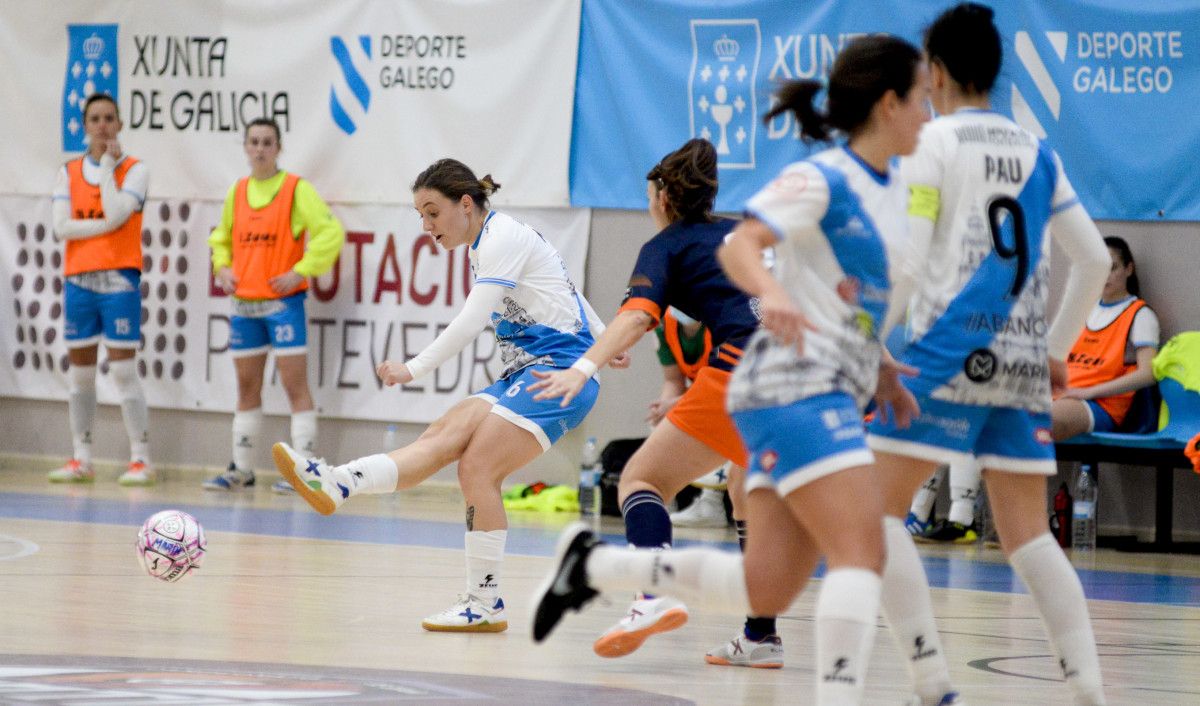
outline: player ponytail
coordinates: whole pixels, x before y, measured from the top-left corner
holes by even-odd
[[[924,46],[930,61],[940,64],[954,81],[968,94],[987,94],[994,84],[1000,70],[1002,59],[1001,39],[993,20],[995,14],[990,7],[966,1],[942,13],[925,31]]]
[[[471,197],[478,208],[486,210],[490,207],[489,196],[501,187],[489,173],[481,179],[476,177],[472,170],[460,161],[450,158],[444,158],[437,161],[418,175],[411,188],[413,192],[423,188],[435,190],[453,201],[458,201],[464,195]]]
[[[826,83],[814,80],[787,81],[776,93],[777,104],[764,116],[764,123],[786,112],[792,112],[800,127],[801,137],[807,140],[828,141],[835,130],[851,136],[866,124],[876,103],[890,90],[903,100],[915,83],[917,68],[921,60],[920,51],[906,41],[889,35],[871,35],[854,40],[837,56]],[[816,109],[816,96],[823,89],[827,92],[825,112]]]
[[[717,153],[713,145],[707,140],[697,138],[690,140],[678,149],[668,154],[646,174],[646,179],[654,183],[657,190],[666,192],[666,214],[671,222],[712,222],[712,213],[718,189]]]

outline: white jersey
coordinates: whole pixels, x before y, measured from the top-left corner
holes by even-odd
[[[846,148],[838,146],[791,165],[749,201],[746,213],[770,227],[781,241],[775,247],[775,274],[816,330],[806,332],[803,356],[793,346],[779,343],[763,328],[752,337],[729,385],[730,411],[787,405],[804,398],[838,391],[850,394],[863,407],[874,393],[881,353],[880,332],[889,304],[895,264],[907,243],[907,190],[894,169],[882,176]]]
[[[592,331],[596,328],[591,309],[576,290],[559,253],[532,228],[504,214],[493,211],[488,215],[480,234],[470,246],[469,257],[476,284],[491,283],[510,290],[491,317],[500,351],[503,368],[501,378],[534,364],[567,368],[594,343]]]
[[[1160,323],[1157,316],[1149,306],[1143,306],[1134,316],[1128,338],[1128,346],[1133,349],[1145,347],[1159,348],[1160,342]],[[1090,331],[1100,331],[1110,325],[1139,299],[1132,295],[1127,298],[1110,304],[1098,302],[1089,314],[1086,326]]]
[[[1049,351],[1046,300],[1049,286],[1050,232],[1089,273],[1095,264],[1093,250],[1104,245],[1080,206],[1057,155],[1036,137],[1007,118],[991,111],[965,109],[925,124],[915,153],[901,162],[901,170],[914,195],[914,204],[924,201],[925,215],[934,221],[927,257],[909,311],[908,345],[900,359],[921,370],[910,390],[955,403],[1048,411],[1050,403],[1048,353],[1062,359],[1079,330],[1092,298],[1064,305],[1079,314],[1064,316],[1074,330],[1057,333],[1057,350]],[[1090,278],[1077,291],[1097,292]]]

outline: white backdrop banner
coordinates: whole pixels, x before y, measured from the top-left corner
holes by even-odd
[[[337,265],[329,274],[311,281],[307,302],[309,377],[319,411],[323,416],[417,423],[431,422],[468,394],[491,383],[501,368],[491,329],[432,374],[403,388],[382,389],[373,370],[384,359],[407,359],[421,350],[454,318],[470,288],[472,278],[464,247],[448,253],[423,232],[414,208],[337,204],[332,208],[347,229],[347,241]],[[138,364],[151,407],[232,412],[236,398],[233,364],[228,351],[230,300],[212,285],[206,237],[220,217],[222,202],[209,200],[148,200],[143,223],[142,328],[143,345]],[[53,239],[48,196],[0,196],[0,365],[0,396],[66,400],[66,351],[62,337],[62,245]],[[582,291],[591,213],[586,209],[504,209],[538,230],[563,256],[576,287]],[[263,405],[269,414],[286,414],[289,407],[270,364]],[[98,382],[101,402],[116,403],[115,389],[105,373]]]
[[[457,157],[481,174],[491,171],[503,186],[494,199],[496,204],[538,207],[567,206],[570,138],[581,0],[429,0],[398,2],[387,0],[162,3],[152,0],[57,0],[53,2],[6,2],[0,29],[0,91],[10,106],[0,113],[0,134],[7,135],[5,164],[26,166],[0,170],[0,193],[46,194],[52,165],[84,149],[81,110],[84,99],[95,91],[116,96],[126,128],[121,136],[128,152],[146,160],[152,172],[151,194],[167,199],[222,198],[230,184],[245,171],[239,145],[246,122],[264,115],[275,118],[283,129],[284,163],[311,180],[327,201],[347,203],[411,203],[408,186],[420,171],[440,157]]]

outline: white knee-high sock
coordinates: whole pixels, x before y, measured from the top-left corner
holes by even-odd
[[[69,393],[68,406],[73,445],[73,458],[87,465],[92,459],[92,432],[96,411],[96,365],[84,366],[70,365],[68,369]]]
[[[398,477],[398,468],[387,454],[375,454],[354,460],[333,469],[334,474],[341,484],[350,489],[350,495],[363,493],[370,494],[384,494],[396,492]]]
[[[868,569],[847,567],[832,570],[825,576],[816,607],[816,703],[820,706],[855,706],[861,702],[865,686],[864,682],[873,641],[881,588],[881,577]]]
[[[1037,606],[1067,682],[1074,693],[1076,703],[1092,705],[1105,703],[1095,639],[1087,610],[1086,601],[1078,575],[1052,536],[1046,532],[1013,552],[1009,559],[1012,566],[1028,588]]]
[[[951,507],[948,514],[949,521],[965,525],[971,525],[974,521],[976,503],[978,499],[981,476],[981,471],[977,461],[973,458],[968,460],[955,462],[950,465],[949,476],[951,491]]]
[[[131,461],[149,464],[148,417],[148,410],[144,391],[137,374],[135,360],[129,359],[109,362],[109,370],[119,395],[123,419],[129,439]]]
[[[254,448],[260,433],[263,415],[261,407],[249,410],[239,411],[234,412],[232,428],[232,460],[237,469],[247,471],[253,469],[254,457]]]
[[[290,433],[293,448],[303,455],[310,457],[315,456],[315,444],[317,435],[318,419],[316,409],[299,412],[293,412],[290,421]]]
[[[615,547],[606,545],[595,548],[588,557],[586,568],[589,584],[603,592],[638,592],[659,595],[669,595],[689,603],[732,614],[747,615],[751,611],[745,581],[742,555],[704,548],[658,550]]]
[[[943,477],[946,472],[945,467],[939,467],[927,480],[915,494],[909,511],[923,522],[929,521],[931,512],[939,490]]]
[[[917,694],[926,700],[938,699],[952,690],[947,662],[933,616],[928,580],[911,536],[899,518],[888,516],[884,520],[884,532],[887,555],[887,560],[882,578],[881,606],[900,654],[905,660]]]
[[[507,534],[507,530],[494,530],[492,531],[469,531],[465,533],[466,564],[467,570],[467,591],[489,605],[494,604],[499,595],[500,573],[504,553]]]

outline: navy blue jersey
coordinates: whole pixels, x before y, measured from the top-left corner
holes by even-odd
[[[672,306],[704,324],[712,334],[713,351],[708,364],[723,370],[731,370],[740,359],[746,341],[758,326],[758,320],[750,297],[730,282],[716,259],[716,251],[738,222],[730,219],[719,219],[712,223],[676,223],[667,227],[642,246],[621,311],[633,309],[648,312],[655,319],[651,327],[656,326],[666,308]]]

